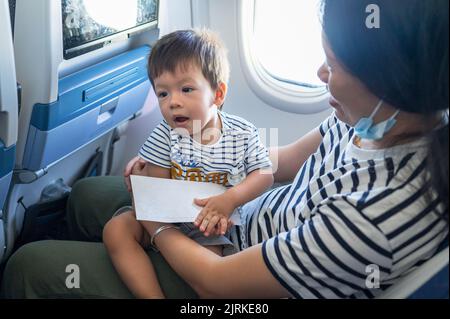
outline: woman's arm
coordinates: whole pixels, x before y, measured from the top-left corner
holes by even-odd
[[[269,150],[270,154],[270,158],[273,164],[275,182],[283,182],[292,181],[303,164],[309,157],[312,154],[316,151],[322,141],[322,136],[318,127],[295,142],[286,146],[278,147],[274,147]]]
[[[261,245],[253,246],[243,251],[227,257],[221,257],[193,241],[175,229],[168,229],[157,235],[154,242],[166,260],[181,277],[203,298],[281,298],[291,296],[273,276],[268,269],[263,259]],[[143,222],[144,226],[151,235],[163,224],[151,222]]]
[[[172,268],[203,297],[226,298],[276,298],[289,296],[288,289],[294,297],[309,298],[347,298],[356,293],[367,290],[368,267],[379,267],[378,280],[380,284],[390,276],[393,266],[392,247],[386,235],[371,220],[364,218],[355,203],[345,198],[336,198],[332,202],[325,200],[329,204],[318,205],[317,213],[301,226],[292,228],[286,232],[266,240],[264,250],[268,260],[263,259],[261,244],[253,246],[233,255],[225,257],[218,256],[194,242],[175,229],[166,230],[157,235],[154,241]],[[153,223],[146,226],[151,235],[163,224]],[[274,268],[279,282],[268,268]],[[389,208],[371,207],[377,211]]]

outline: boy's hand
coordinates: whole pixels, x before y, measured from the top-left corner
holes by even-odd
[[[139,157],[136,157],[131,160],[128,163],[125,169],[123,174],[124,176],[126,186],[128,191],[131,192],[131,185],[130,176],[131,174],[136,175],[142,175],[142,171],[146,164],[144,160]]]
[[[229,218],[233,212],[235,208],[234,204],[227,197],[223,195],[219,195],[203,199],[194,199],[194,203],[199,206],[204,207],[197,217],[194,223],[204,234],[205,236],[214,235],[224,235],[228,229],[233,225],[229,222]]]

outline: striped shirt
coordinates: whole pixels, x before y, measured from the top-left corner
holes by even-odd
[[[356,147],[353,143],[354,130],[336,118],[334,114],[319,126],[323,140],[316,152],[305,162],[292,183],[272,190],[242,207],[245,224],[233,232],[232,241],[241,249],[261,242],[264,261],[275,278],[296,298],[371,298],[379,294],[416,266],[432,256],[448,233],[448,225],[438,216],[446,210],[436,192],[429,192],[425,181],[430,179],[426,167],[427,144],[424,139],[405,145],[383,150],[366,150]]]
[[[215,183],[230,187],[239,183],[250,173],[259,169],[272,167],[267,150],[260,140],[258,132],[255,126],[242,118],[219,111],[218,114],[222,124],[222,133],[220,139],[212,145],[203,145],[197,142],[189,136],[181,134],[176,130],[171,128],[164,119],[153,131],[138,153],[140,157],[151,163],[171,170],[171,175],[173,179]]]

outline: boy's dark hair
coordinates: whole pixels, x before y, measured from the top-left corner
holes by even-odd
[[[229,78],[229,65],[226,48],[218,36],[210,30],[203,29],[201,30],[178,30],[164,36],[156,42],[152,49],[149,59],[148,68],[149,77],[152,85],[154,87],[153,79],[158,77],[164,72],[175,72],[178,67],[189,67],[193,62],[200,67],[204,76],[210,84],[213,90],[217,89],[222,82],[226,84]]]

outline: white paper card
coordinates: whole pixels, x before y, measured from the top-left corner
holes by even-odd
[[[202,199],[221,194],[226,191],[226,187],[212,183],[185,181],[134,175],[130,175],[132,187],[137,220],[145,220],[172,223],[179,222],[193,222],[200,212],[202,208],[194,204],[194,198]],[[241,224],[240,217],[236,210],[230,219],[236,226]]]

